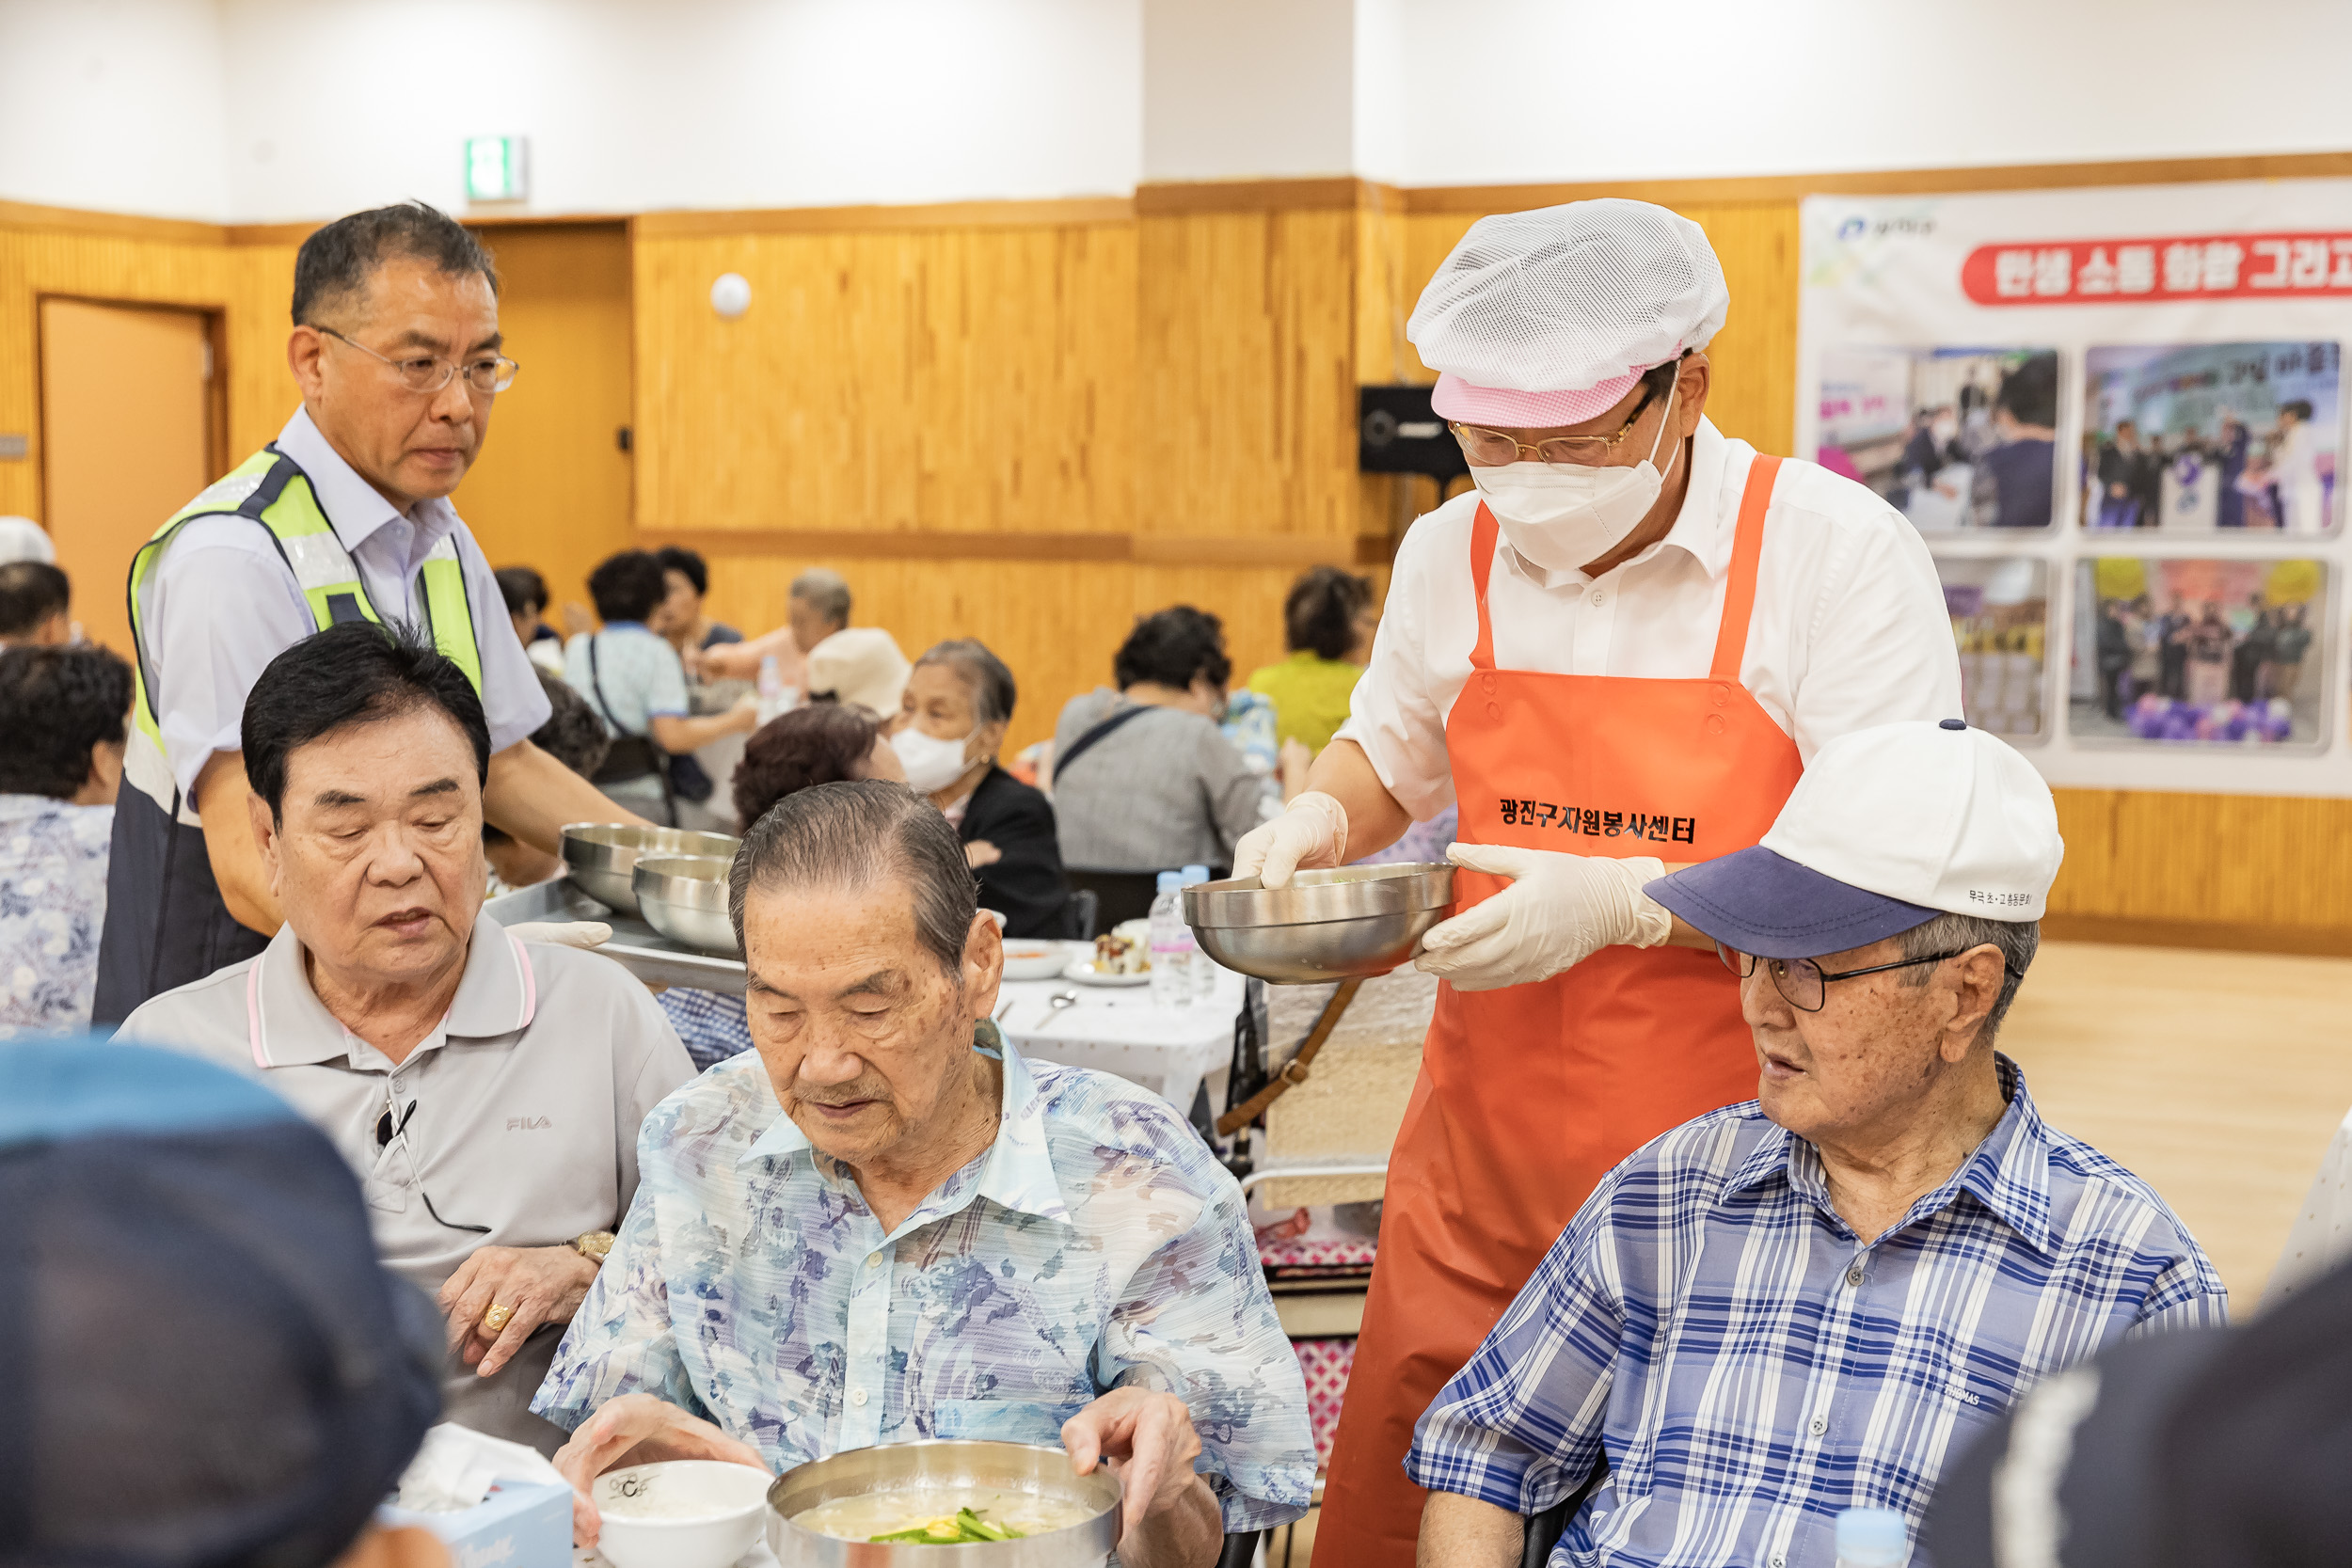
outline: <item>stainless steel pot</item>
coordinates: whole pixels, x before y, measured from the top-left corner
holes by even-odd
[[[641,914],[631,879],[633,865],[640,856],[706,856],[732,860],[740,841],[727,835],[650,826],[578,823],[561,829],[561,853],[572,880],[591,896],[623,913]]]
[[[1255,877],[1200,883],[1184,891],[1183,911],[1201,949],[1222,966],[1272,982],[1309,984],[1385,974],[1409,959],[1422,935],[1445,917],[1453,899],[1453,865],[1417,863],[1297,872],[1284,890],[1265,891]]]
[[[675,942],[725,956],[741,957],[728,910],[728,879],[732,861],[706,856],[640,856],[631,872],[632,888],[643,918],[659,932]]]
[[[768,1543],[783,1568],[1099,1568],[1117,1544],[1120,1484],[1106,1465],[1083,1478],[1072,1473],[1067,1453],[1059,1448],[978,1440],[926,1440],[854,1449],[798,1466],[780,1477],[769,1489]],[[952,1545],[848,1541],[803,1528],[794,1521],[806,1511],[841,1498],[918,1487],[968,1488],[975,1493],[1025,1492],[1073,1502],[1093,1510],[1086,1522],[1059,1530],[1006,1542]]]

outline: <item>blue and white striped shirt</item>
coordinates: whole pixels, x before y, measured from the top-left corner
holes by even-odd
[[[1406,1467],[1417,1483],[1532,1515],[1569,1496],[1605,1457],[1609,1474],[1562,1536],[1551,1568],[1828,1568],[1836,1513],[1852,1505],[1899,1509],[1916,1528],[1945,1465],[2034,1382],[2131,1333],[2225,1320],[2226,1289],[2185,1228],[2143,1180],[2039,1118],[2013,1062],[1997,1061],[2009,1110],[1972,1156],[1877,1240],[1865,1246],[1832,1207],[1818,1152],[1747,1102],[1692,1120],[1638,1150],[1602,1180],[1485,1343],[1422,1417]]]

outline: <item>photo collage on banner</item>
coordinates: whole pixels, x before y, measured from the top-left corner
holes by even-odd
[[[2025,747],[2055,784],[2352,795],[2352,690],[2341,576],[2352,562],[2337,481],[2347,411],[2340,387],[2344,325],[2352,319],[2352,181],[2281,181],[1940,197],[1808,198],[1804,208],[1797,451],[1871,489],[1919,531],[1944,581],[1969,721]]]

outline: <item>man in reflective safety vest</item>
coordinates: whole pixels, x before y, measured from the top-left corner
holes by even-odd
[[[147,998],[257,954],[283,922],[253,839],[239,734],[246,692],[278,652],[338,620],[400,621],[428,638],[469,674],[486,708],[493,750],[484,815],[513,836],[552,851],[565,821],[639,821],[528,740],[550,711],[481,549],[447,500],[480,451],[495,399],[517,369],[501,354],[492,259],[460,225],[431,207],[411,203],[351,214],[312,233],[296,256],[289,361],[304,403],[275,440],[168,519],[134,559],[128,582],[138,685],[115,827],[94,1020],[117,1023]]]

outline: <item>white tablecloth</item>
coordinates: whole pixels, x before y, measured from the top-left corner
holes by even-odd
[[[1158,1093],[1188,1116],[1198,1090],[1206,1083],[1213,1111],[1222,1109],[1221,1097],[1230,1064],[1234,1022],[1244,1001],[1245,980],[1236,974],[1221,970],[1212,998],[1178,1008],[1153,1006],[1148,986],[1117,989],[1059,980],[1005,981],[1000,991],[998,1026],[1023,1055],[1043,1061],[1106,1071]],[[1076,992],[1076,1003],[1055,1010],[1048,1001],[1056,992]]]

